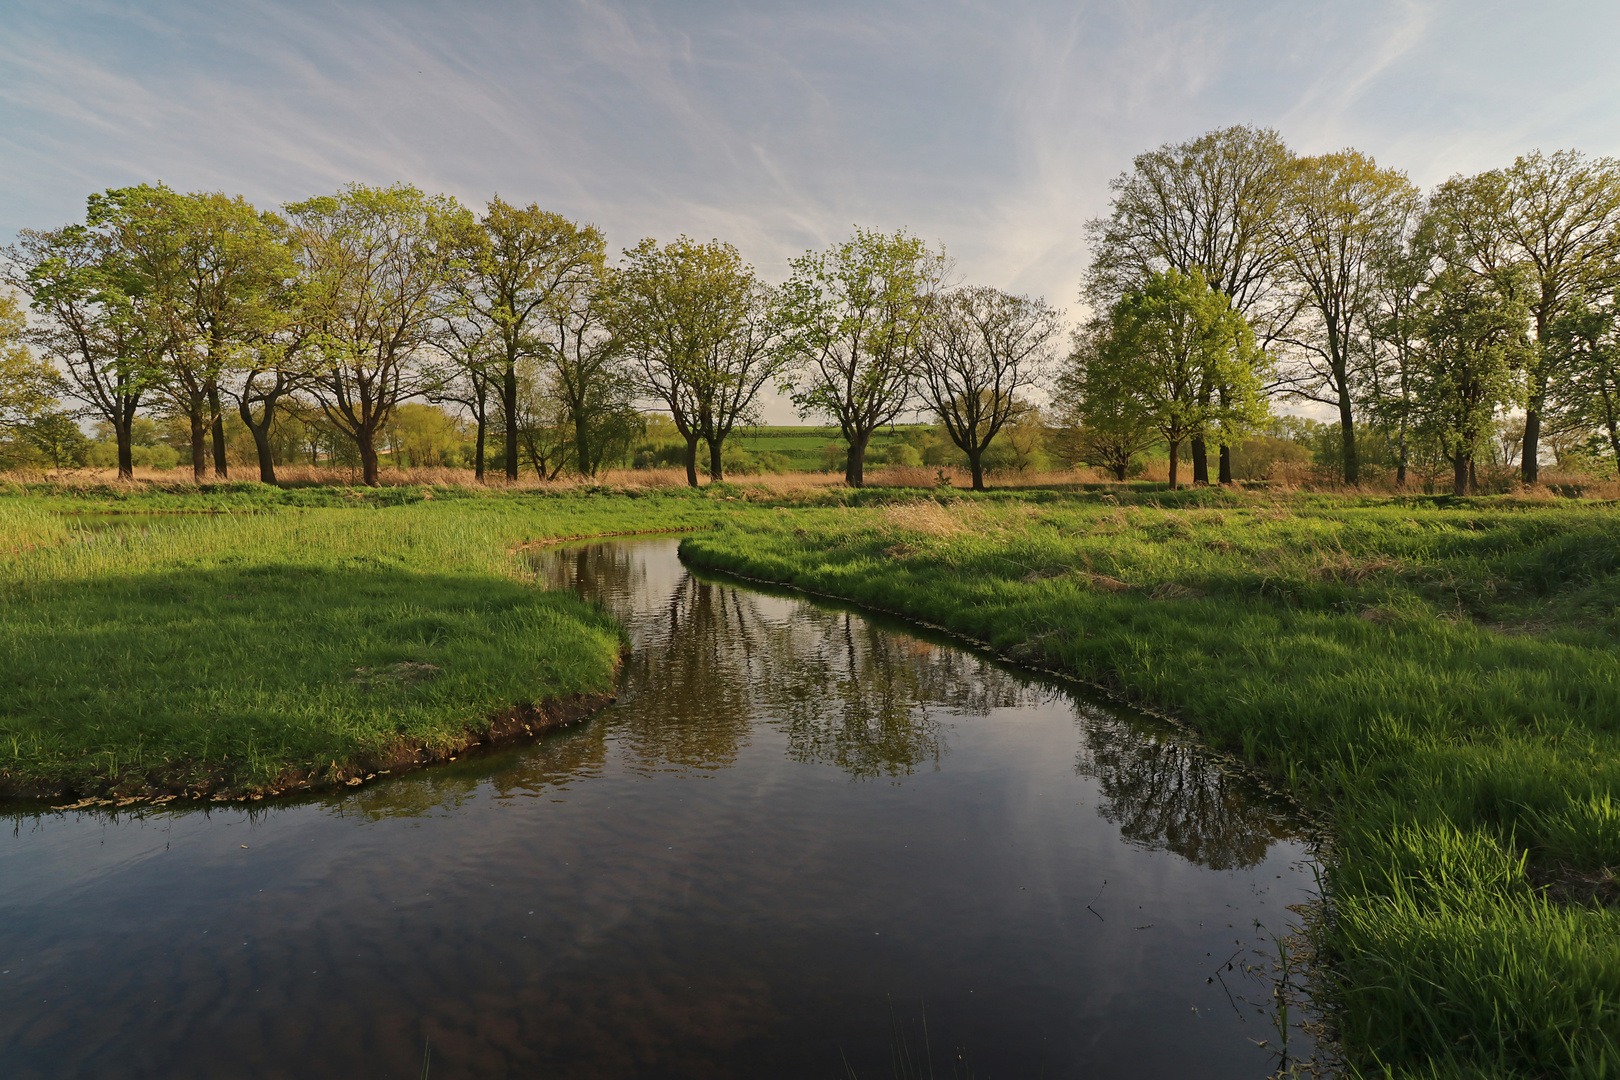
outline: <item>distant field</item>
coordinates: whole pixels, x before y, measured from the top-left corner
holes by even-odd
[[[751,453],[770,452],[786,456],[794,470],[819,471],[824,469],[824,448],[830,443],[844,444],[837,426],[781,426],[771,425],[737,429],[730,438],[738,447]],[[879,453],[906,431],[922,429],[928,426],[915,424],[884,427],[874,434],[868,448],[869,459]]]

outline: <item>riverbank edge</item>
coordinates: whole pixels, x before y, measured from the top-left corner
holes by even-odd
[[[582,722],[617,699],[617,690],[599,694],[575,693],[533,703],[516,704],[467,728],[457,737],[431,745],[419,740],[401,740],[372,753],[360,754],[325,769],[290,767],[266,785],[233,786],[230,777],[217,769],[200,779],[181,779],[177,770],[128,775],[87,792],[65,785],[15,778],[0,772],[0,802],[42,801],[61,809],[116,807],[184,801],[213,803],[259,801],[269,797],[310,793],[358,786],[381,777],[402,774],[473,753],[523,742]],[[612,672],[616,683],[624,663],[622,653]],[[180,763],[191,773],[197,763]]]

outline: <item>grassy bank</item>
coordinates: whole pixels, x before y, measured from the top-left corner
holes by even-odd
[[[686,539],[683,553],[698,564],[812,589],[923,619],[1180,713],[1215,744],[1240,753],[1333,816],[1331,946],[1338,958],[1343,1042],[1367,1076],[1602,1076],[1620,1070],[1620,911],[1613,906],[1620,851],[1620,517],[1613,506],[1509,500],[1403,500],[1205,491],[1155,495],[1007,494],[981,499],[926,499],[753,518]]]
[[[292,490],[243,484],[175,488],[34,485],[0,494],[0,776],[0,789],[13,794],[243,793],[346,780],[363,770],[444,756],[487,734],[493,717],[511,728],[543,724],[612,690],[621,643],[617,627],[575,597],[539,590],[512,549],[552,538],[703,526],[736,509],[720,493],[481,494],[450,489]]]

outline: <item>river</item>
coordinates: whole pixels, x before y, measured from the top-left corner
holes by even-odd
[[[1312,847],[1290,812],[1172,728],[1065,685],[1012,669],[910,627],[798,596],[689,572],[668,538],[552,548],[529,557],[536,581],[597,599],[624,621],[633,642],[616,703],[583,723],[526,744],[323,796],[255,804],[70,811],[11,805],[0,847],[0,1075],[10,1078],[703,1077],[891,1077],[897,1055],[941,1076],[1263,1078],[1280,1064],[1272,944],[1316,893]],[[1309,1053],[1309,1035],[1291,1027],[1288,1051]]]

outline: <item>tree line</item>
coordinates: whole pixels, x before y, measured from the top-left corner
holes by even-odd
[[[1096,314],[1080,330],[1058,381],[1057,399],[1079,426],[1090,461],[1122,476],[1131,457],[1152,443],[1168,446],[1172,484],[1185,446],[1195,482],[1209,482],[1209,447],[1218,448],[1218,482],[1231,481],[1230,448],[1265,420],[1270,399],[1321,402],[1337,413],[1343,481],[1363,480],[1361,434],[1375,430],[1391,448],[1397,485],[1404,485],[1414,454],[1439,458],[1451,465],[1456,493],[1475,490],[1477,461],[1506,413],[1523,411],[1518,453],[1522,481],[1536,482],[1543,441],[1550,436],[1605,442],[1608,455],[1620,458],[1620,162],[1569,151],[1523,155],[1510,166],[1448,180],[1425,195],[1402,173],[1354,150],[1311,156],[1293,154],[1275,131],[1240,125],[1144,153],[1113,182],[1110,214],[1087,225],[1092,257],[1083,292]]]
[[[599,228],[493,197],[482,214],[408,185],[356,186],[263,212],[241,198],[143,184],[91,196],[84,222],[48,231],[23,230],[5,253],[3,279],[27,298],[36,317],[25,326],[15,301],[0,312],[11,337],[32,347],[6,350],[1,422],[91,419],[113,432],[120,476],[132,476],[136,421],[155,409],[188,425],[193,475],[227,476],[223,417],[232,408],[254,438],[261,480],[275,480],[273,432],[293,406],[309,404],[354,447],[365,483],[379,480],[379,437],[403,402],[416,398],[464,409],[476,430],[474,465],[480,479],[492,457],[515,479],[522,459],[546,479],[569,467],[589,476],[640,431],[642,402],[667,414],[684,443],[687,480],[697,485],[702,445],[710,478],[722,479],[724,440],[739,426],[755,420],[764,388],[779,385],[804,411],[833,417],[847,443],[846,480],[859,486],[870,436],[919,401],[939,414],[982,487],[983,451],[1009,421],[1061,337],[1060,314],[1041,301],[982,287],[952,286],[945,252],[908,234],[869,231],[793,260],[787,282],[771,287],[724,241],[642,241],[611,263]],[[73,414],[50,411],[59,394],[81,403]]]
[[[366,483],[378,482],[378,437],[403,402],[416,398],[455,408],[472,420],[478,477],[492,460],[513,479],[523,462],[547,479],[567,468],[589,476],[637,437],[649,402],[684,441],[687,482],[722,477],[727,436],[757,418],[763,391],[775,385],[807,416],[827,417],[844,437],[846,482],[860,486],[872,433],[914,409],[934,415],[982,488],[986,449],[1047,390],[1087,463],[1124,476],[1135,457],[1163,447],[1174,486],[1186,460],[1195,483],[1232,481],[1232,449],[1266,423],[1277,399],[1323,403],[1336,413],[1343,481],[1360,483],[1369,432],[1403,485],[1413,462],[1445,461],[1459,493],[1475,488],[1477,459],[1509,413],[1525,417],[1517,454],[1523,481],[1536,481],[1543,440],[1586,439],[1620,460],[1620,163],[1567,151],[1524,155],[1508,167],[1450,179],[1425,196],[1402,174],[1355,150],[1302,157],[1273,131],[1240,125],[1141,154],[1112,184],[1110,213],[1087,225],[1091,257],[1081,297],[1093,314],[1064,340],[1062,314],[1040,299],[955,282],[946,252],[905,232],[866,231],[790,260],[786,282],[771,286],[725,241],[642,241],[612,260],[599,228],[494,197],[480,213],[407,185],[361,186],[262,212],[242,198],[141,184],[91,196],[83,224],[22,233],[5,252],[2,278],[28,299],[34,319],[0,296],[1,422],[43,443],[84,418],[113,432],[121,475],[131,476],[132,427],[143,411],[184,418],[195,476],[226,475],[222,417],[231,409],[254,436],[261,480],[274,480],[273,433],[290,410],[314,411],[353,448]],[[60,395],[79,402],[76,413],[55,408]]]

